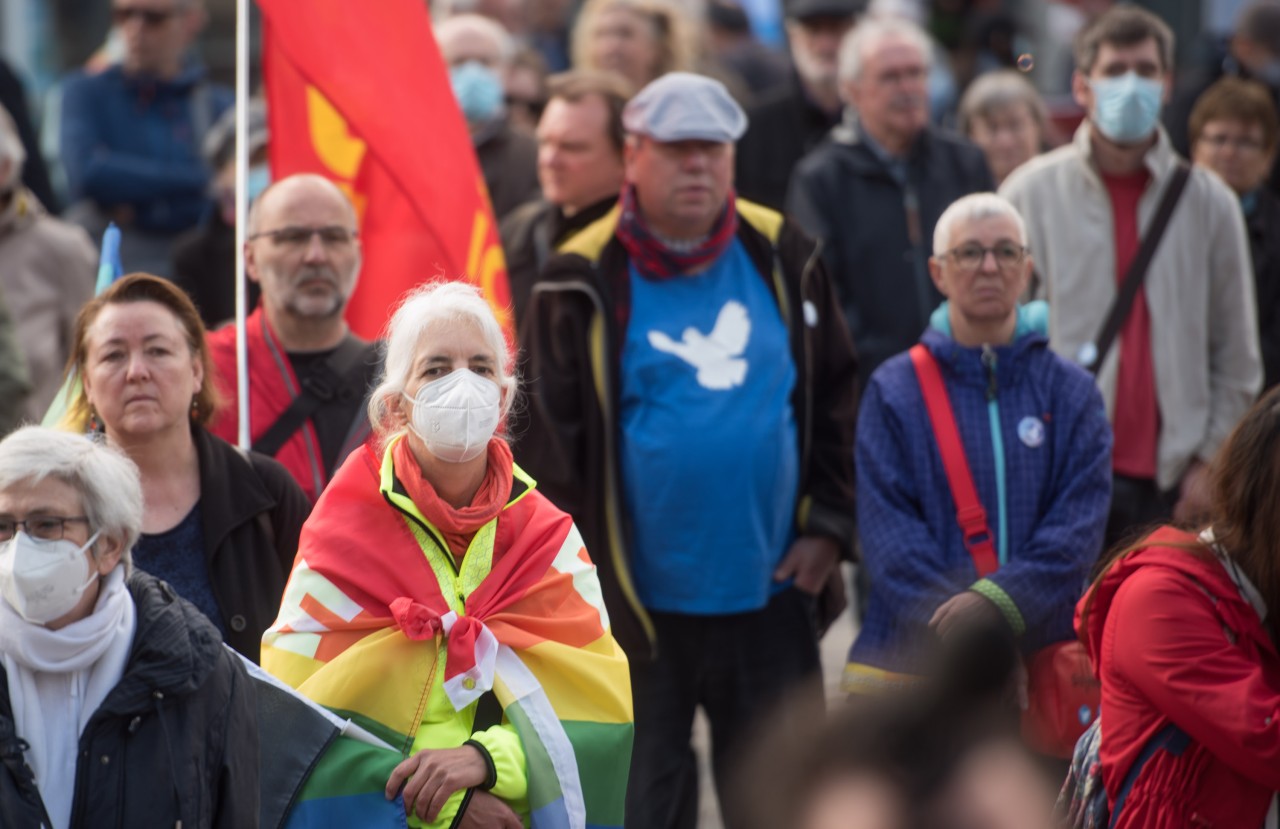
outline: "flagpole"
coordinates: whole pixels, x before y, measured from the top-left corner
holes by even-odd
[[[237,0],[236,29],[235,151],[236,155],[235,179],[236,221],[235,229],[236,341],[236,362],[238,442],[239,447],[246,450],[250,447],[248,360],[246,338],[247,292],[244,257],[244,250],[248,212],[247,198],[249,79],[249,0]]]

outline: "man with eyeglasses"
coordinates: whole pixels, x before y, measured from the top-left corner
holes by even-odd
[[[1209,465],[1222,442],[1252,402],[1262,382],[1254,289],[1240,203],[1219,177],[1200,167],[1191,168],[1150,258],[1128,309],[1116,302],[1145,241],[1183,166],[1158,118],[1169,93],[1174,51],[1173,31],[1154,14],[1135,6],[1116,6],[1092,22],[1077,36],[1073,96],[1087,114],[1071,143],[1027,162],[1004,181],[1000,190],[1027,219],[1029,237],[1037,258],[1036,295],[1050,300],[1050,331],[1053,350],[1094,370],[1114,431],[1113,500],[1107,538],[1109,546],[1145,526],[1171,518],[1198,524],[1209,508]],[[1118,331],[1112,339],[1103,324],[1114,314]]]
[[[172,245],[178,234],[196,225],[207,208],[208,171],[200,151],[203,137],[233,101],[231,90],[209,83],[204,68],[189,50],[207,18],[201,0],[112,0],[112,20],[125,49],[121,62],[96,75],[79,75],[67,81],[62,94],[60,156],[66,175],[70,205],[64,217],[84,227],[96,240],[111,220],[123,230],[121,257],[128,270],[169,276]]]
[[[252,448],[282,462],[314,503],[340,463],[370,433],[365,404],[381,364],[377,345],[354,336],[342,315],[355,287],[362,258],[355,209],[337,185],[319,175],[298,174],[270,185],[250,207],[244,252],[247,275],[262,289],[259,304],[246,321]],[[207,343],[226,405],[209,430],[233,444],[238,439],[235,326],[227,326],[210,334]]]
[[[788,210],[807,232],[822,239],[824,260],[834,283],[859,356],[859,387],[863,387],[878,364],[914,344],[941,298],[930,281],[927,266],[929,240],[938,216],[949,203],[966,194],[995,189],[983,151],[958,135],[929,126],[928,78],[931,64],[931,42],[920,28],[903,20],[871,18],[860,22],[841,42],[837,73],[840,95],[846,105],[843,120],[828,139],[801,160],[792,175],[787,201]]]
[[[1018,305],[1033,270],[1023,220],[1010,203],[991,192],[960,198],[939,217],[928,266],[933,283],[945,298],[919,342],[937,365],[986,521],[996,568],[979,579],[962,531],[912,354],[899,354],[881,365],[871,377],[860,409],[855,454],[859,539],[872,584],[867,612],[845,669],[844,689],[855,694],[880,694],[913,684],[934,666],[938,640],[975,625],[993,628],[1026,652],[1071,638],[1075,599],[1101,546],[1110,489],[1110,434],[1101,396],[1087,373],[1048,349],[1043,302]]]

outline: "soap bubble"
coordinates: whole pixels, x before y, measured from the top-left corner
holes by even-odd
[[[1029,53],[1024,53],[1019,56],[1016,61],[1016,66],[1018,70],[1024,73],[1028,73],[1034,68],[1035,62],[1033,55]]]

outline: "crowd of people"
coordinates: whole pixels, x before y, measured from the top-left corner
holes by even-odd
[[[382,339],[365,341],[344,322],[366,251],[351,193],[319,174],[271,177],[264,102],[249,107],[248,215],[236,215],[233,99],[191,55],[207,16],[201,0],[109,0],[118,59],[58,85],[57,158],[43,158],[23,102],[0,114],[0,825],[17,827],[343,825],[695,828],[703,790],[690,733],[699,710],[709,723],[711,776],[726,828],[1276,827],[1280,806],[1280,171],[1280,1],[1246,2],[1219,77],[1177,84],[1174,32],[1152,11],[1104,2],[1082,21],[1072,47],[1074,120],[1051,106],[997,18],[968,53],[880,1],[784,0],[780,50],[757,39],[758,9],[709,0],[702,20],[671,0],[547,2],[546,16],[574,22],[552,38],[504,2],[435,3],[433,31],[498,221],[512,303],[509,332],[477,286],[428,276],[388,312]],[[266,689],[339,716],[364,753],[328,741],[304,757]],[[819,640],[848,612],[857,624],[837,700],[824,699]],[[112,221],[128,274],[93,292],[98,240]],[[255,290],[243,330],[230,323],[237,256]],[[300,793],[267,790],[292,763]],[[238,344],[247,352],[248,384],[236,384]]]

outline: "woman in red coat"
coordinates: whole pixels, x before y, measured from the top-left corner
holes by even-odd
[[[1274,390],[1259,401],[1230,436],[1215,462],[1212,526],[1199,533],[1164,527],[1111,559],[1077,609],[1076,626],[1102,682],[1101,771],[1116,829],[1154,829],[1158,827],[1215,827],[1253,829],[1275,826],[1280,778],[1280,657],[1276,645],[1280,624],[1280,390]],[[1143,753],[1150,753],[1118,806],[1124,784]]]

